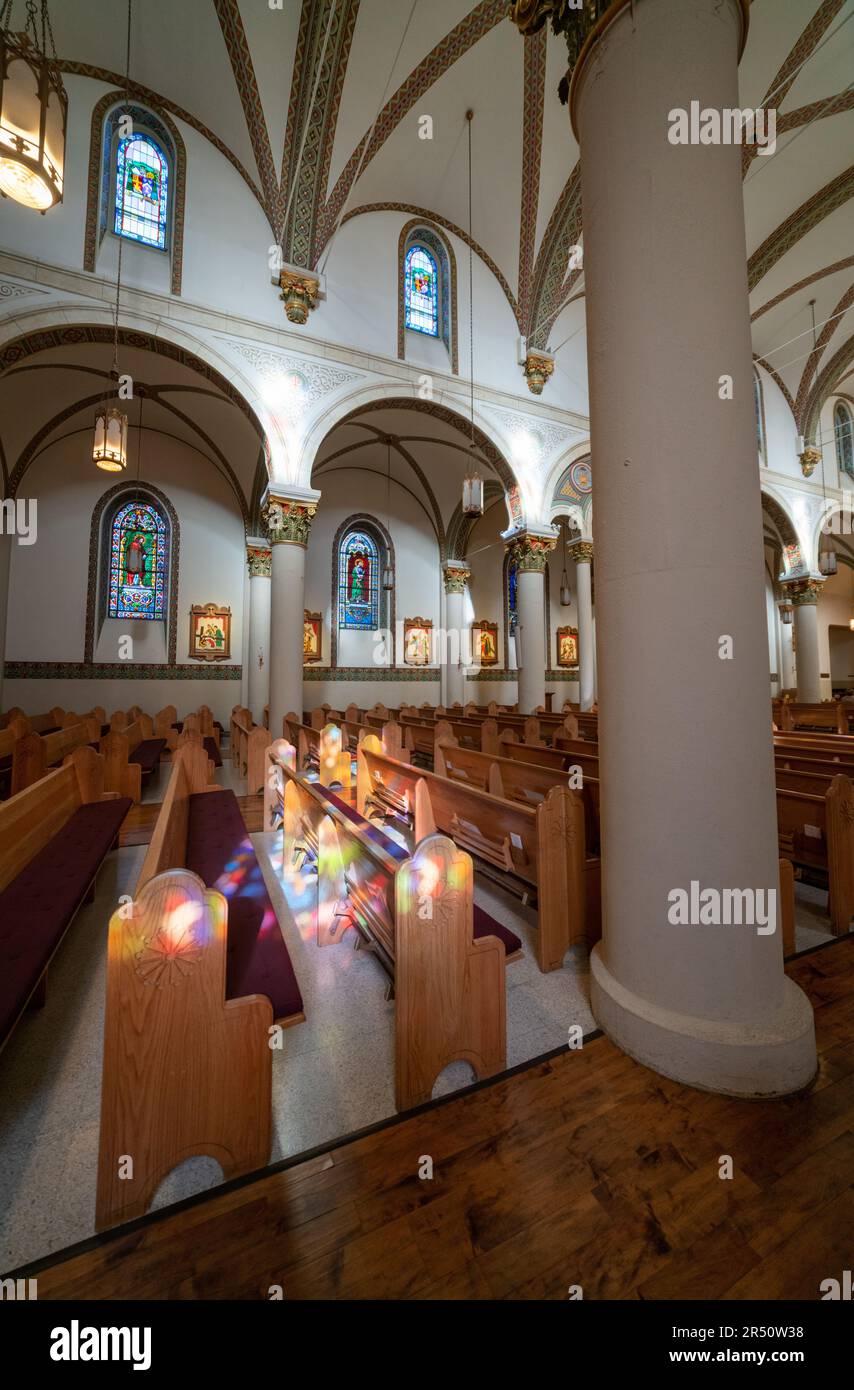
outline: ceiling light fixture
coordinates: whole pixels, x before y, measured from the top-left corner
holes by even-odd
[[[0,194],[43,214],[63,198],[68,99],[56,60],[56,52],[46,0],[40,0],[40,34],[35,0],[27,0],[25,28],[16,34],[11,28],[13,0],[3,0],[0,4]]]

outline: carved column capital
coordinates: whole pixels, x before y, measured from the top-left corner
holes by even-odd
[[[317,509],[317,503],[294,499],[270,492],[262,510],[262,515],[269,532],[271,545],[287,543],[307,548],[312,521]]]
[[[823,578],[811,577],[783,583],[783,588],[794,607],[816,605],[825,582]]]
[[[541,573],[545,571],[548,553],[555,547],[558,538],[524,533],[513,538],[508,545],[508,549],[516,564],[517,572],[522,573],[530,572]]]
[[[319,279],[309,272],[301,273],[284,269],[280,272],[279,283],[281,292],[280,297],[284,302],[286,315],[290,322],[299,325],[304,325],[308,320],[309,312],[316,307],[320,286]]]
[[[538,395],[542,394],[544,386],[554,371],[554,358],[547,354],[533,351],[527,351],[523,371],[530,391],[534,394]]]
[[[255,542],[247,542],[247,562],[250,578],[259,577],[271,578],[272,569],[272,555],[270,546],[266,544],[259,544]]]
[[[446,594],[463,593],[467,583],[471,576],[471,571],[466,565],[456,562],[448,562],[444,568],[444,582]]]
[[[576,564],[582,563],[588,564],[592,563],[594,552],[593,542],[580,540],[569,545],[568,550],[569,555]]]

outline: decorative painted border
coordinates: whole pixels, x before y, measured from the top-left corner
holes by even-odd
[[[509,681],[513,682],[517,681],[519,673],[517,669],[498,669],[494,667],[488,667],[467,675],[466,679],[471,682]],[[579,671],[576,667],[556,670],[546,670],[545,677],[547,681],[579,681]]]
[[[538,32],[524,36],[523,104],[523,150],[522,154],[518,284],[519,318],[522,323],[529,323],[531,284],[533,267],[540,183],[547,44],[547,30],[544,25]]]
[[[210,665],[202,666],[125,662],[114,663],[6,661],[4,669],[4,679],[76,679],[211,680],[240,681],[242,677],[242,665]]]
[[[399,236],[397,257],[398,307],[397,355],[400,360],[405,360],[405,260],[410,241],[416,242],[421,232],[430,233],[422,238],[434,255],[438,248],[445,263],[442,267],[443,282],[446,276],[450,284],[441,286],[444,303],[441,307],[446,330],[448,329],[447,317],[449,309],[449,340],[444,343],[449,352],[452,374],[459,375],[458,340],[457,272],[455,253],[451,245],[427,219],[413,218],[404,225]]]
[[[104,170],[103,129],[105,119],[113,107],[124,106],[124,92],[119,90],[105,94],[92,110],[83,259],[83,270],[95,273],[97,250],[103,235],[98,236],[99,216],[103,204],[102,187]],[[174,165],[171,261],[171,293],[180,297],[182,280],[186,177],[186,148],[177,128],[165,111],[132,105],[130,112],[135,123],[144,126],[154,117],[157,124],[162,123],[172,147]]]
[[[131,495],[137,490],[132,482],[124,479],[102,494],[93,511],[90,532],[84,653],[84,664],[94,665],[95,631],[97,615],[105,612],[107,589],[107,565],[101,565],[100,582],[98,574],[102,516],[107,506],[124,492]],[[168,516],[170,524],[169,610],[167,632],[169,664],[175,666],[177,649],[177,615],[180,538],[180,526],[177,513],[169,500],[161,490],[150,484],[140,484],[139,493],[149,492]]]
[[[414,681],[439,683],[441,678],[441,668],[409,667],[324,667],[312,666],[303,669],[303,681],[372,681],[380,683],[403,681]],[[7,666],[6,675],[10,675]]]
[[[280,192],[275,170],[271,146],[248,41],[236,0],[214,0],[214,5],[241,103],[257,168],[261,179],[268,216],[272,226],[277,224]]]

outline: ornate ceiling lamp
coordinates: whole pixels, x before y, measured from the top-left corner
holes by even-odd
[[[113,393],[109,392],[96,413],[92,457],[97,467],[107,472],[122,472],[127,464],[128,417],[118,406],[107,404]],[[118,254],[115,307],[114,312],[114,350],[112,367],[110,375],[112,380],[118,382],[120,378],[118,367],[118,341],[123,239],[120,235],[118,239]],[[125,88],[125,103],[129,110],[129,88],[130,42],[132,11],[132,0],[128,0]],[[120,226],[123,225],[125,190],[125,180],[121,182],[121,217]]]
[[[41,0],[39,27],[36,0],[27,0],[25,29],[16,33],[11,28],[13,0],[0,0],[0,193],[29,208],[45,213],[49,208],[62,201],[63,191],[68,100],[56,60],[56,53],[46,0]]]
[[[561,522],[563,549],[563,566],[561,578],[560,593],[560,602],[561,606],[567,607],[571,605],[572,597],[566,565],[567,532],[566,523],[566,519],[562,517]]]

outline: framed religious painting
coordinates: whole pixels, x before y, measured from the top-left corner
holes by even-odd
[[[304,628],[303,659],[304,665],[321,661],[322,635],[322,613],[314,613],[304,610]]]
[[[190,659],[209,661],[229,660],[231,656],[231,609],[211,604],[193,605],[190,612],[190,624],[189,655]]]
[[[408,665],[425,666],[429,664],[432,638],[433,622],[416,616],[410,619],[404,619],[404,663]]]
[[[484,620],[473,622],[473,628],[476,633],[476,645],[474,655],[475,661],[482,666],[490,666],[497,665],[498,659],[498,624]]]
[[[562,626],[557,629],[556,637],[557,649],[557,664],[558,668],[576,667],[578,663],[578,629],[570,626]]]

